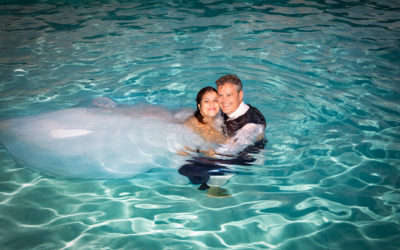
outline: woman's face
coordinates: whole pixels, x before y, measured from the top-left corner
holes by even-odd
[[[209,91],[204,94],[199,105],[198,105],[200,112],[204,117],[208,116],[210,117],[214,117],[218,114],[219,110],[218,97],[217,93],[213,91]]]

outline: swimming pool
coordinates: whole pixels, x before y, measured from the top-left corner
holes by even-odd
[[[172,109],[194,106],[194,98],[201,87],[213,84],[218,77],[227,73],[236,73],[244,83],[246,101],[263,111],[268,123],[266,136],[269,142],[256,163],[232,178],[226,186],[232,196],[224,199],[209,198],[176,172],[176,168],[158,168],[129,179],[92,180],[54,178],[16,162],[4,147],[0,147],[0,245],[2,249],[207,249],[397,249],[400,244],[400,195],[399,160],[400,90],[399,69],[400,5],[394,1],[217,1],[210,0],[195,1],[49,1],[0,2],[1,31],[0,46],[0,118],[5,119],[66,109],[98,96],[110,97],[122,104],[148,103]]]

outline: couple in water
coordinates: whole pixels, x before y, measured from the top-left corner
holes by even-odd
[[[229,169],[219,163],[232,164],[249,165],[246,159],[248,153],[252,153],[264,147],[264,136],[266,124],[265,118],[259,110],[243,102],[243,86],[241,80],[235,75],[226,75],[221,77],[216,81],[217,89],[209,86],[200,90],[196,98],[197,108],[193,115],[186,120],[184,125],[191,129],[209,142],[218,143],[216,148],[201,152],[205,157],[195,157],[179,169],[179,173],[188,177],[193,184],[200,184],[199,190],[209,189],[208,183],[211,176],[220,176],[230,173]],[[213,159],[214,156],[230,157],[235,154],[235,158],[225,159]],[[179,154],[190,154],[187,152],[194,151],[200,153],[200,151],[188,148],[186,148],[186,153],[183,151]]]

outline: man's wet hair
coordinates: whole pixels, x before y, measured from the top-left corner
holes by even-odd
[[[215,82],[217,86],[217,87],[222,86],[227,83],[229,83],[235,86],[236,86],[237,92],[242,91],[243,87],[241,80],[238,77],[238,76],[232,74],[228,74],[221,77]]]

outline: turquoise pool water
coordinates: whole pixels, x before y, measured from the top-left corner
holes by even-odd
[[[395,1],[199,1],[47,1],[0,1],[0,120],[65,109],[99,96],[110,97],[122,104],[148,103],[171,109],[194,108],[194,98],[200,87],[213,84],[220,75],[231,73],[239,75],[245,86],[245,101],[259,108],[264,114],[268,123],[266,137],[270,141],[253,166],[244,168],[224,186],[233,196],[221,199],[209,198],[176,172],[176,168],[157,168],[129,179],[92,180],[55,178],[17,162],[4,147],[0,145],[0,249],[301,249],[397,249],[400,244],[400,92],[400,4]]]

